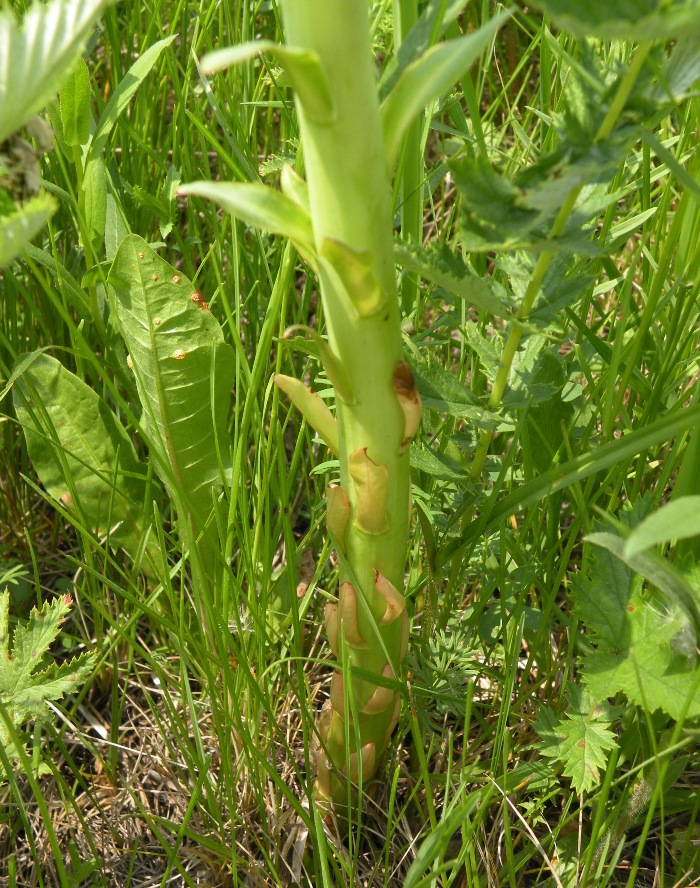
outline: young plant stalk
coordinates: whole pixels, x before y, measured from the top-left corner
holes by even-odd
[[[341,579],[338,603],[326,606],[326,626],[330,644],[340,667],[332,677],[331,696],[319,720],[320,745],[317,763],[317,796],[347,803],[347,779],[360,784],[373,776],[398,718],[400,695],[386,685],[397,679],[408,640],[408,622],[403,595],[409,513],[409,473],[408,444],[418,428],[421,407],[410,368],[404,361],[392,242],[391,192],[373,67],[366,0],[283,0],[282,9],[288,46],[315,53],[328,88],[328,114],[309,113],[308,104],[297,98],[317,265],[330,347],[336,358],[325,367],[335,386],[341,486],[329,488],[328,528],[341,553]]]

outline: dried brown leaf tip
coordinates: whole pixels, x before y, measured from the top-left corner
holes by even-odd
[[[422,410],[421,402],[411,367],[407,362],[401,361],[395,367],[393,377],[393,387],[405,417],[404,437],[401,444],[402,453],[415,436],[420,425]]]

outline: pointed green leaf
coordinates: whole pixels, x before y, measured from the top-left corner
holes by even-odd
[[[337,421],[324,402],[317,393],[313,392],[300,380],[277,373],[274,379],[275,383],[287,396],[302,414],[307,421],[325,442],[336,457],[339,452],[339,442]]]
[[[93,245],[98,245],[103,241],[106,228],[107,200],[107,174],[105,165],[101,157],[94,157],[87,165],[83,182],[85,219],[89,236]]]
[[[223,208],[249,225],[287,237],[292,240],[305,256],[313,256],[315,252],[311,220],[307,212],[295,202],[283,194],[270,187],[257,183],[230,183],[198,181],[180,188],[179,193],[185,195],[194,195],[212,200]]]
[[[90,143],[85,163],[86,168],[93,159],[101,155],[111,132],[119,118],[163,51],[175,40],[177,35],[172,35],[159,41],[143,53],[131,67],[119,84],[104,109]]]
[[[34,353],[19,357],[17,368],[26,363],[14,387],[13,397],[18,418],[23,428],[34,468],[47,491],[71,510],[83,515],[91,530],[99,534],[109,532],[112,545],[125,548],[133,559],[137,557],[144,543],[143,538],[151,527],[150,517],[144,514],[147,492],[147,469],[138,459],[130,438],[104,400],[49,354]],[[152,575],[157,575],[160,559],[155,537],[152,533],[146,545],[143,568]]]
[[[128,349],[143,410],[141,421],[151,446],[157,449],[156,467],[174,500],[192,517],[195,529],[201,532],[212,509],[214,494],[221,489],[231,470],[230,439],[227,426],[235,369],[234,350],[224,340],[221,327],[189,280],[166,262],[140,237],[129,234],[119,247],[109,277],[116,296],[116,313],[120,329]]]
[[[444,42],[430,48],[418,59],[406,68],[381,106],[383,120],[385,152],[388,169],[392,169],[399,155],[404,135],[413,120],[430,103],[449,91],[495,36],[496,32],[507,19],[509,13],[500,13],[478,30],[465,36]]]
[[[56,203],[49,195],[42,193],[28,200],[21,209],[10,215],[0,217],[0,268],[5,268],[19,255],[25,247],[41,230],[47,221],[56,210]]]
[[[700,495],[680,497],[664,505],[656,512],[648,516],[634,529],[624,545],[624,554],[627,559],[660,544],[696,536],[700,536]]]
[[[37,112],[44,108],[57,92],[70,71],[92,27],[110,0],[55,0],[44,6],[36,1],[26,14],[22,26],[18,25],[14,12],[10,8],[0,12],[0,142],[24,124]]]
[[[274,56],[285,70],[300,100],[307,118],[314,123],[325,124],[333,122],[336,118],[332,96],[324,70],[317,54],[310,50],[278,44],[271,41],[262,40],[217,50],[206,55],[202,62],[202,69],[207,74],[212,74],[249,60],[261,53],[267,53]]]

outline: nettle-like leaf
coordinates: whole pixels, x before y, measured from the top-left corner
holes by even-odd
[[[614,170],[624,158],[627,146],[611,140],[603,146],[597,146],[581,156],[559,152],[543,159],[511,180],[481,160],[461,160],[451,164],[451,170],[460,195],[462,211],[458,232],[460,244],[467,250],[479,252],[507,249],[560,251],[594,255],[601,251],[581,229],[581,225],[597,214],[612,197],[604,197],[601,191],[612,177]],[[562,205],[572,190],[585,186],[577,208],[565,230],[556,238],[549,237],[550,229]]]
[[[431,245],[426,247],[414,242],[397,241],[394,248],[394,254],[397,264],[427,280],[470,305],[474,305],[497,317],[507,317],[508,310],[495,293],[489,282],[475,274],[458,255],[444,246]]]
[[[600,703],[587,693],[572,686],[569,691],[570,708],[562,717],[548,707],[542,707],[534,726],[541,739],[538,747],[543,756],[549,758],[563,766],[563,774],[571,779],[572,785],[577,793],[589,792],[599,784],[601,770],[605,770],[608,754],[617,746],[615,734],[609,727],[619,714],[619,710],[604,703]]]
[[[71,609],[72,599],[69,595],[62,596],[45,605],[40,611],[34,608],[27,623],[16,627],[11,645],[9,633],[9,612],[10,592],[0,592],[0,704],[15,731],[9,727],[4,718],[0,718],[0,738],[8,758],[15,758],[17,754],[15,743],[16,732],[27,720],[44,718],[47,713],[46,703],[58,701],[66,694],[73,692],[88,678],[94,667],[95,654],[84,653],[61,665],[52,664],[40,670],[43,658],[58,635]]]
[[[700,29],[700,2],[696,0],[620,0],[589,0],[585,3],[573,3],[569,0],[536,0],[535,4],[551,17],[559,26],[581,37],[592,36],[605,40],[662,40]]]
[[[675,719],[699,717],[700,713],[700,679],[696,657],[695,629],[687,611],[676,599],[665,596],[653,589],[644,589],[644,580],[607,547],[595,550],[590,562],[589,575],[574,577],[573,594],[577,615],[590,633],[592,647],[584,653],[582,660],[585,684],[594,697],[602,700],[623,692],[631,702],[652,711],[660,709]],[[620,555],[624,543],[620,539]]]
[[[34,114],[43,109],[58,91],[63,81],[69,74],[85,40],[97,19],[111,0],[55,0],[46,5],[35,2],[24,17],[23,23],[19,25],[12,9],[3,10],[0,14],[0,142],[27,122]]]
[[[480,429],[494,429],[499,421],[498,414],[487,409],[464,383],[434,360],[428,359],[411,365],[424,409],[470,421]]]

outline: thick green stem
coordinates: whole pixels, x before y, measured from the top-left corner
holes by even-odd
[[[402,362],[402,343],[392,243],[391,191],[386,166],[369,30],[366,0],[282,0],[287,45],[313,51],[318,57],[332,97],[333,115],[322,121],[306,111],[303,100],[297,100],[320,282],[330,344],[343,369],[351,391],[336,392],[341,486],[350,509],[338,509],[339,495],[334,495],[333,515],[348,513],[346,525],[330,528],[344,551],[339,602],[328,609],[327,626],[332,649],[349,667],[334,677],[330,708],[323,714],[320,730],[323,747],[318,759],[318,795],[344,801],[347,797],[343,774],[358,782],[371,777],[395,722],[399,694],[356,676],[354,666],[388,680],[397,677],[408,632],[403,598],[395,592],[403,588],[409,511],[409,467],[406,440],[414,388],[410,371]]]

